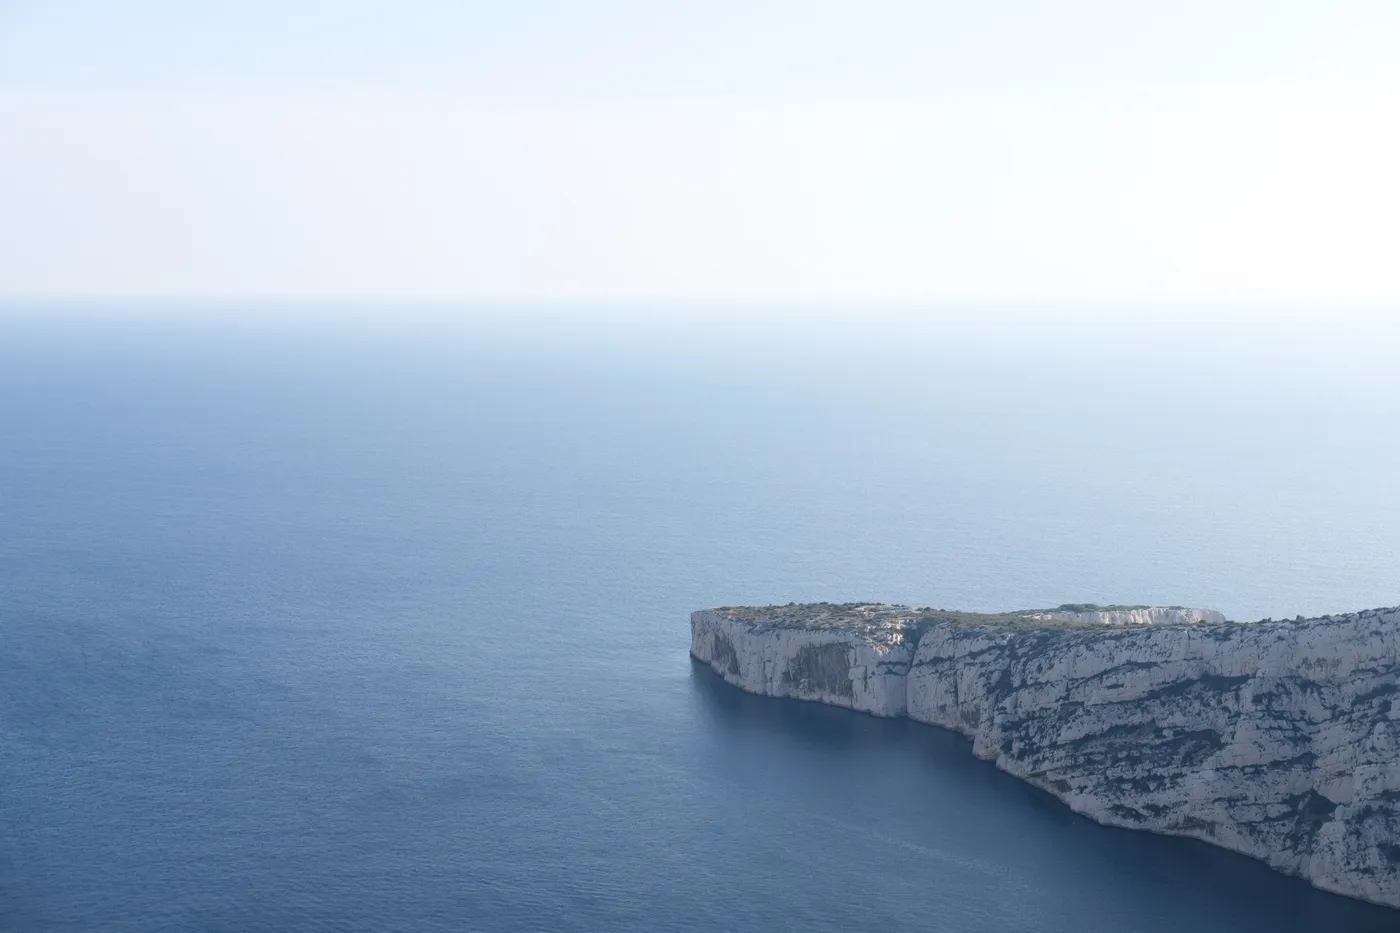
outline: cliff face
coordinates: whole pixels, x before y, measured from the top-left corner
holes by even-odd
[[[1058,623],[1026,613],[986,621],[894,606],[705,610],[692,615],[692,653],[731,683],[755,693],[819,701],[884,716],[901,716],[959,731],[972,739],[974,753],[1062,799],[1073,809],[1104,823],[1198,838],[1252,856],[1331,891],[1400,908],[1400,608],[1303,621],[1238,624],[1096,625]]]

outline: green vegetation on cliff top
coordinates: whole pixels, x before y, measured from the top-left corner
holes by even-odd
[[[735,619],[761,625],[777,625],[808,629],[816,629],[867,626],[873,629],[893,629],[923,628],[942,623],[965,627],[997,630],[1056,629],[1088,629],[1104,631],[1105,627],[1102,622],[1043,618],[1044,613],[1071,613],[1117,611],[1152,608],[1140,605],[1063,604],[1052,609],[1022,610],[998,613],[983,613],[867,602],[833,603],[814,603],[748,607],[718,607],[720,611]],[[1181,623],[1197,626],[1221,623]],[[1183,606],[1162,607],[1180,610]]]

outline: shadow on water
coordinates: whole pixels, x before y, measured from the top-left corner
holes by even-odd
[[[1199,841],[1104,826],[1075,813],[1056,798],[972,756],[970,740],[948,730],[903,719],[885,719],[812,702],[756,696],[729,685],[706,665],[692,659],[691,684],[708,722],[731,742],[753,744],[794,760],[792,767],[815,767],[837,780],[865,780],[870,775],[895,776],[897,798],[889,797],[889,782],[882,783],[879,808],[899,808],[911,835],[966,849],[970,858],[994,862],[1009,874],[1033,878],[1025,896],[1046,901],[1027,908],[1042,909],[1061,926],[1044,926],[1045,931],[1119,929],[1093,923],[1104,914],[1089,909],[1082,899],[1112,896],[1134,913],[1139,933],[1185,930],[1211,933],[1400,933],[1400,912],[1320,891],[1302,880],[1280,874],[1259,861]],[[849,811],[835,816],[856,821],[871,814]]]

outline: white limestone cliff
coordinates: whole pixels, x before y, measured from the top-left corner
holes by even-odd
[[[1215,610],[1183,607],[1114,607],[1089,609],[1073,609],[1066,607],[1054,610],[1027,612],[1027,617],[1034,620],[1115,625],[1187,624],[1203,622],[1220,623],[1226,621],[1225,615]]]
[[[1242,624],[1186,621],[1185,615],[1152,624],[1038,617],[1034,612],[982,617],[892,606],[821,606],[702,610],[692,615],[692,654],[733,684],[754,693],[818,701],[883,716],[906,716],[968,735],[975,754],[1055,795],[1075,810],[1103,823],[1198,838],[1251,856],[1330,891],[1400,908],[1400,702],[1400,609],[1377,610],[1303,621]]]

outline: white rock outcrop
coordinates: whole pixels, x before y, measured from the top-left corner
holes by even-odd
[[[1191,624],[1200,622],[1221,623],[1226,621],[1225,615],[1215,610],[1183,607],[1109,607],[1089,610],[1069,609],[1065,608],[1027,613],[1028,618],[1040,621],[1053,621],[1079,623],[1094,623],[1110,625]]]
[[[1308,620],[1235,624],[1185,615],[1148,619],[1149,624],[1022,613],[982,617],[894,606],[819,606],[700,610],[692,615],[692,654],[733,684],[753,693],[818,701],[883,716],[906,716],[969,736],[975,754],[1057,796],[1075,810],[1103,823],[1201,839],[1252,856],[1329,891],[1400,908],[1400,609],[1384,609]]]

